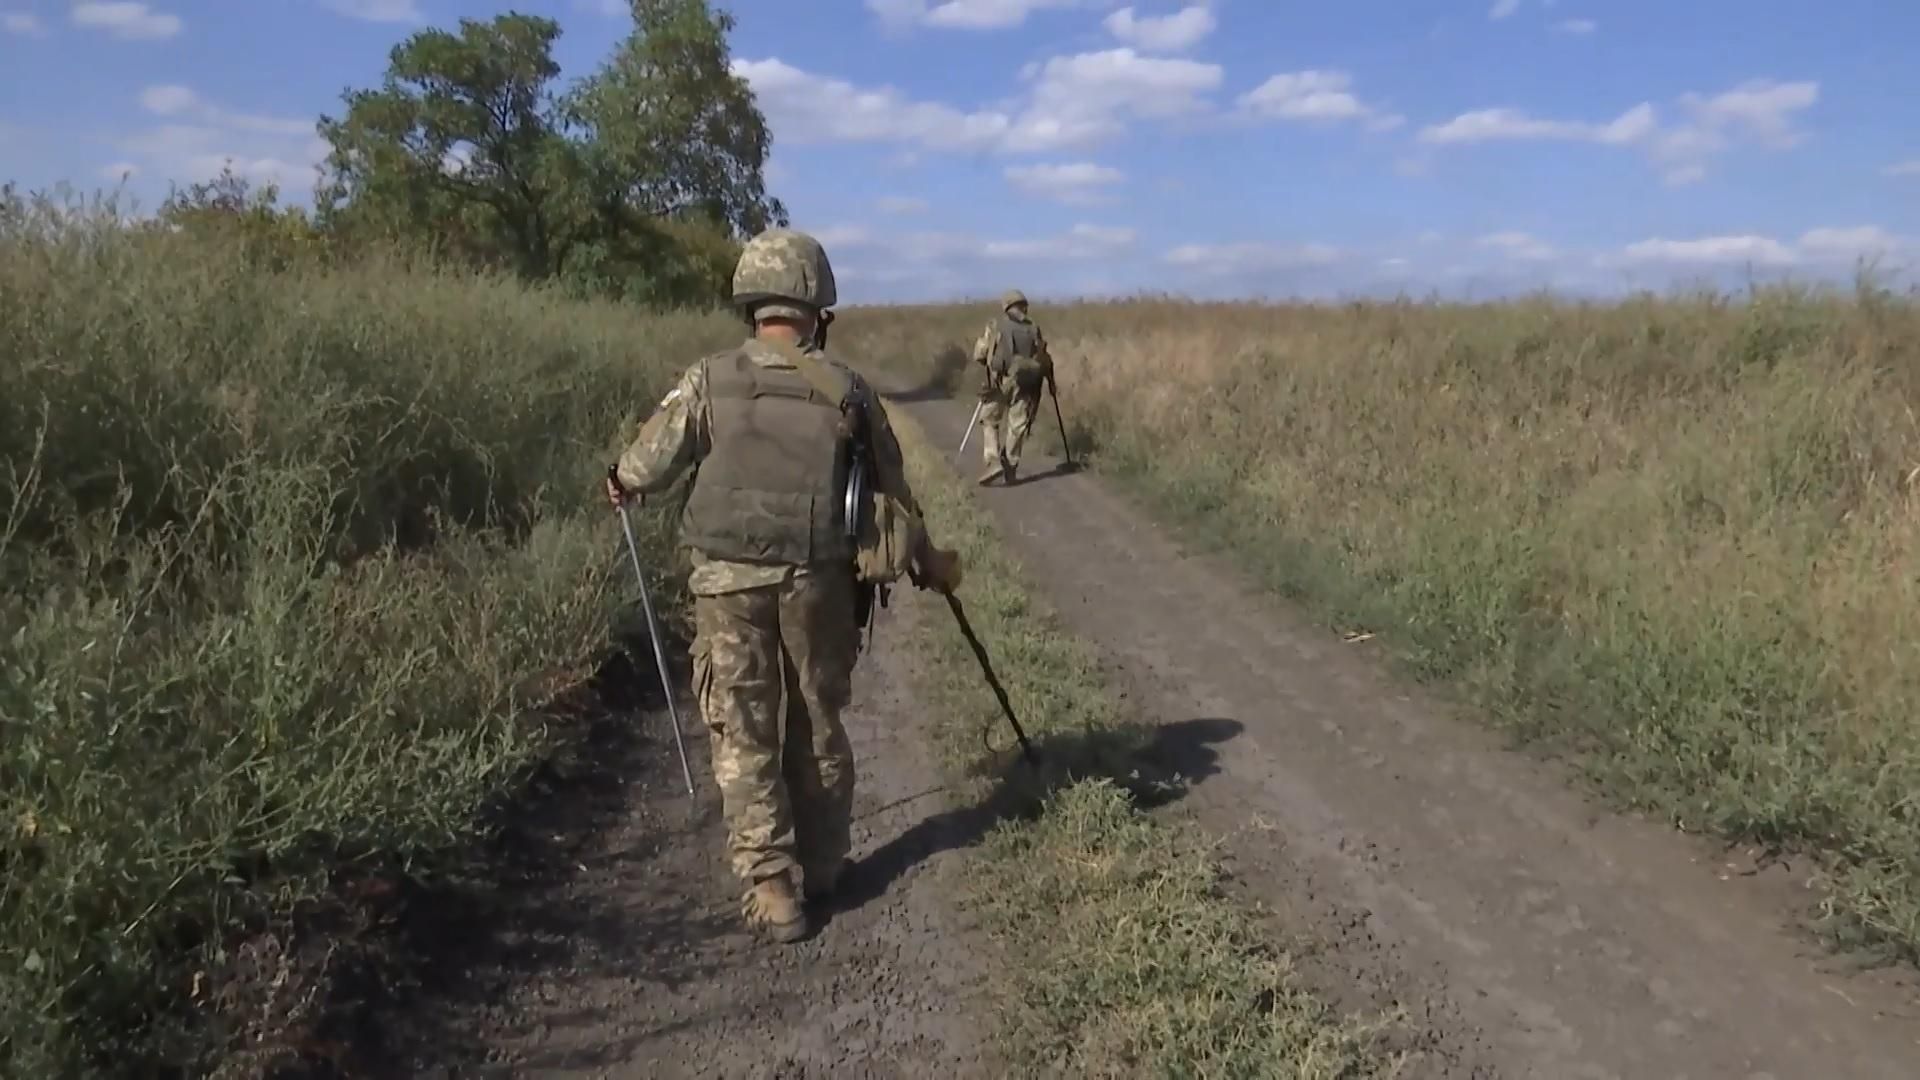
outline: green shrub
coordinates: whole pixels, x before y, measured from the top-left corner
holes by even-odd
[[[610,614],[631,590],[596,482],[612,446],[652,405],[680,365],[738,332],[724,320],[645,313],[374,257],[350,268],[259,253],[220,231],[134,228],[105,214],[12,201],[0,215],[0,582],[0,1073],[41,1076],[110,1070],[136,1076],[205,1064],[218,1054],[207,1022],[237,934],[324,894],[331,870],[356,860],[430,855],[471,836],[482,804],[510,787],[550,745],[540,710],[580,684],[607,646]],[[664,551],[665,522],[646,516],[649,550]]]

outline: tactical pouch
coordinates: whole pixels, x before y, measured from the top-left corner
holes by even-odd
[[[855,578],[862,584],[891,584],[906,576],[912,566],[920,531],[920,523],[916,514],[892,496],[877,491],[872,493],[855,537]]]
[[[1037,356],[1017,357],[1012,363],[1012,377],[1015,385],[1024,397],[1038,393],[1044,382],[1046,369]]]

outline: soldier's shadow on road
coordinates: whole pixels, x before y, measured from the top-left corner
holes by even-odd
[[[1076,474],[1084,468],[1077,462],[1070,463],[1063,460],[1044,471],[1030,474],[1018,475],[1010,487],[1017,487],[1046,480]]]
[[[899,881],[935,855],[974,846],[999,822],[1036,816],[1050,795],[1080,781],[1105,778],[1127,790],[1139,806],[1151,810],[1170,804],[1220,771],[1217,747],[1240,735],[1245,725],[1228,718],[1204,717],[1152,725],[1143,724],[1114,730],[1045,736],[1034,741],[1039,764],[1031,768],[1014,752],[995,756],[995,761],[975,774],[987,782],[986,794],[970,804],[924,818],[851,865],[836,896],[820,910],[825,921],[881,898]]]

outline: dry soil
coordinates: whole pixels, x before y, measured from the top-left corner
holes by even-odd
[[[739,886],[726,867],[723,829],[703,732],[688,702],[680,705],[697,794],[687,797],[662,706],[628,710],[633,729],[601,735],[574,786],[537,811],[538,820],[516,822],[507,866],[492,868],[478,910],[454,912],[429,947],[437,970],[399,1016],[376,1021],[384,1069],[394,1076],[732,1078],[783,1080],[1000,1076],[978,1022],[979,951],[948,901],[957,853],[979,835],[979,815],[950,812],[920,732],[925,719],[907,695],[899,640],[915,613],[897,603],[883,615],[876,647],[861,659],[848,723],[860,768],[855,827],[855,864],[807,942],[783,948],[761,943],[738,926]]]

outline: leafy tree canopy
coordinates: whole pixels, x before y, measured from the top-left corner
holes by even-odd
[[[561,29],[552,19],[514,13],[416,33],[394,48],[380,88],[347,91],[342,118],[322,117],[319,130],[330,146],[318,202],[321,225],[343,236],[404,239],[471,263],[508,269],[530,279],[555,279],[578,291],[680,303],[714,299],[726,278],[714,268],[716,246],[732,250],[738,238],[787,221],[784,206],[766,193],[763,173],[772,139],[750,89],[731,69],[727,37],[735,21],[703,0],[632,0],[634,28],[599,70],[569,90],[555,86],[560,70],[551,53]]]

